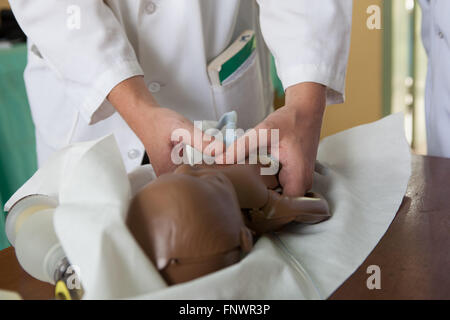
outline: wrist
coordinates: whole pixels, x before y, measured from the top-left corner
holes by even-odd
[[[139,109],[146,108],[158,107],[157,102],[148,90],[145,84],[143,76],[135,76],[120,82],[117,86],[112,89],[107,98],[112,105],[120,112],[125,111],[124,109]]]
[[[304,83],[300,83],[287,88],[286,93],[286,102],[285,106],[290,109],[294,110],[296,115],[302,118],[322,118],[325,109],[326,101],[326,87],[321,84],[310,82],[306,82]]]
[[[107,98],[109,101],[120,114],[130,127],[142,141],[146,134],[147,134],[149,123],[153,123],[153,119],[155,118],[154,110],[160,109],[156,101],[148,90],[142,76],[137,76],[124,80],[112,89]]]

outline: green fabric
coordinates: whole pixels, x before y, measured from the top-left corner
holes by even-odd
[[[20,44],[8,49],[0,49],[0,143],[1,147],[0,156],[0,203],[2,208],[0,214],[0,250],[9,246],[4,229],[4,225],[5,215],[3,211],[4,204],[15,191],[36,171],[37,167],[34,127],[31,117],[23,78],[23,74],[27,58],[26,44]]]

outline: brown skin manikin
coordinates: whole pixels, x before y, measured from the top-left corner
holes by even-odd
[[[207,173],[212,174],[220,172],[226,176],[233,185],[247,226],[257,235],[278,230],[291,222],[306,223],[311,224],[318,223],[331,217],[327,201],[320,195],[316,193],[308,193],[302,197],[290,197],[282,195],[274,190],[279,188],[277,176],[273,175],[260,175],[261,165],[199,165],[193,168],[188,166],[181,166],[177,171],[192,174],[203,175]]]
[[[239,261],[243,252],[249,252],[252,245],[252,235],[244,223],[234,189],[228,178],[219,172],[211,174],[197,175],[181,174],[176,172],[162,175],[141,190],[133,199],[128,212],[127,225],[141,247],[160,272],[168,284],[174,284],[191,280],[226,267]]]
[[[191,280],[226,267],[239,261],[243,253],[250,251],[252,244],[252,236],[248,228],[257,236],[266,232],[275,231],[292,222],[317,223],[330,217],[327,201],[317,194],[308,194],[304,197],[286,197],[273,190],[279,186],[276,176],[260,176],[260,165],[203,165],[192,167],[187,164],[176,169],[174,173],[164,174],[141,190],[134,198],[130,206],[127,221],[129,228],[139,244],[158,269],[169,285]]]

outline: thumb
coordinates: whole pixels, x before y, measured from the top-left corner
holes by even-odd
[[[226,149],[225,155],[222,156],[222,159],[226,161],[227,164],[239,163],[252,156],[257,156],[258,149],[265,147],[270,147],[271,142],[271,135],[270,130],[268,130],[264,123],[260,123],[260,124],[253,128],[248,130],[232,144]]]

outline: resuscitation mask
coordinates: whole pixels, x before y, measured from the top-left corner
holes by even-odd
[[[81,288],[68,289],[66,284],[73,278],[79,283],[77,276],[70,264],[55,232],[53,221],[54,210],[58,205],[58,201],[54,198],[44,195],[35,194],[24,197],[14,204],[8,213],[5,224],[6,234],[9,241],[14,248],[19,263],[25,271],[36,279],[56,285],[56,298],[65,299],[80,298],[82,294]]]

